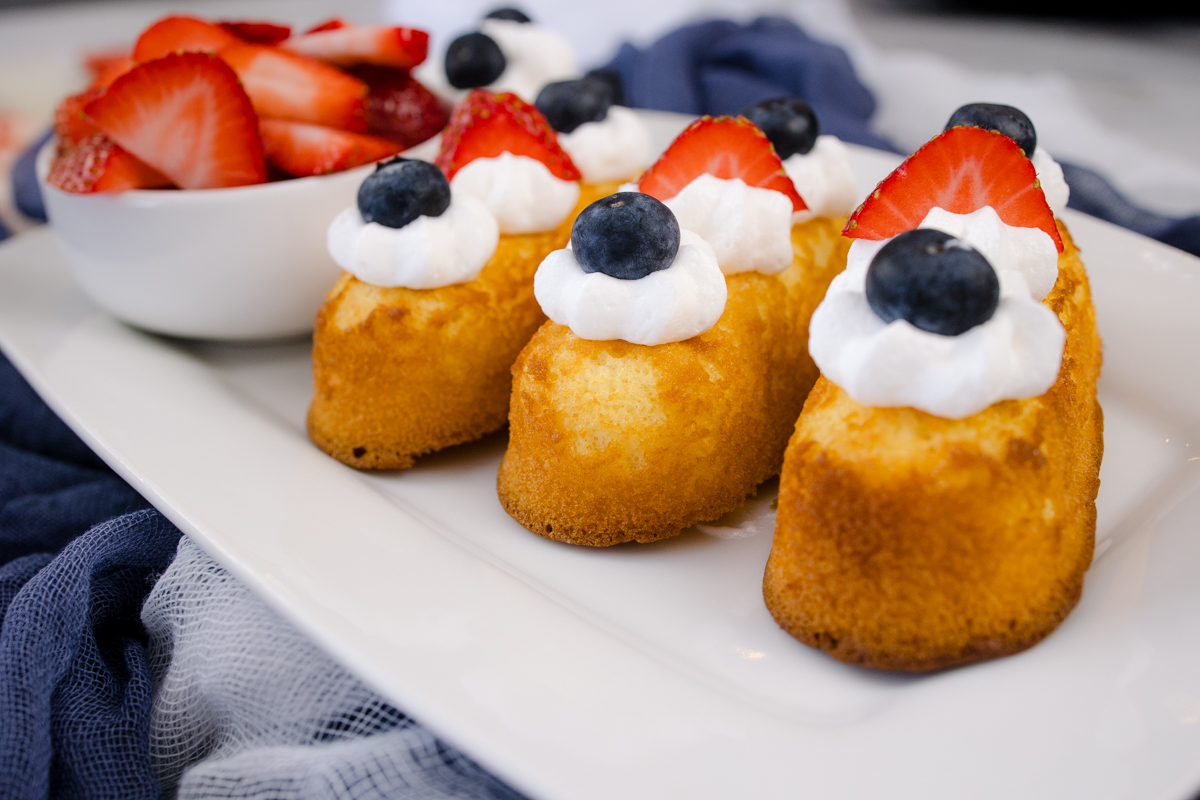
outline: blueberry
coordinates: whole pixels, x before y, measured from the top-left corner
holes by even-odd
[[[762,101],[746,108],[741,114],[755,124],[765,133],[781,159],[786,159],[796,153],[807,154],[812,150],[819,133],[818,121],[814,112],[805,102],[792,97],[780,97]]]
[[[649,195],[636,192],[621,192],[593,202],[579,214],[572,228],[571,242],[576,259],[585,273],[600,272],[618,279],[634,280],[671,266],[678,251],[680,240],[680,229],[674,214],[662,203]]]
[[[612,105],[627,105],[618,70],[612,68],[602,67],[593,69],[586,73],[584,77],[605,82],[609,86],[612,93]]]
[[[390,228],[402,228],[420,216],[439,217],[450,204],[451,196],[449,183],[441,170],[428,162],[402,158],[396,158],[380,164],[361,184],[357,197],[357,203],[364,222],[374,222]]]
[[[471,32],[458,37],[448,47],[445,58],[445,73],[450,84],[456,88],[465,89],[486,86],[498,79],[507,66],[507,61],[499,46],[491,37],[479,32]]]
[[[952,114],[944,129],[948,130],[957,126],[970,126],[1000,133],[1013,139],[1024,152],[1027,157],[1032,157],[1035,151],[1037,140],[1035,128],[1028,116],[1018,109],[1007,105],[984,103],[971,103],[961,107]]]
[[[494,10],[485,15],[484,19],[496,19],[521,23],[531,23],[532,21],[530,17],[519,9],[508,7],[502,7]]]
[[[551,83],[542,88],[534,104],[557,133],[570,133],[584,123],[601,121],[607,116],[608,110],[613,103],[613,94],[610,86],[606,81],[586,77],[579,79]]]
[[[866,296],[871,309],[886,322],[902,319],[925,331],[948,336],[958,335],[990,319],[999,303],[999,283],[995,271],[983,255],[965,243],[943,232],[930,229],[916,229],[898,235],[877,253],[868,269],[866,279]]]

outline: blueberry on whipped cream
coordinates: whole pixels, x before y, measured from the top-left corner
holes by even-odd
[[[467,89],[489,85],[500,77],[507,66],[507,61],[500,47],[495,40],[481,32],[471,32],[453,39],[446,52],[444,66],[446,77],[450,85],[458,89]]]
[[[785,160],[795,154],[808,154],[818,139],[819,129],[817,118],[810,106],[797,98],[789,97],[780,97],[761,101],[745,109],[742,114],[761,129],[771,142],[780,158]]]
[[[857,190],[846,147],[836,136],[821,135],[817,115],[808,104],[794,97],[780,97],[761,101],[745,109],[741,114],[760,127],[771,143],[808,209],[793,213],[792,224],[805,222],[815,217],[845,217],[854,209],[858,199]]]
[[[484,19],[497,19],[520,23],[532,23],[531,18],[521,10],[511,7],[502,7],[494,10],[485,15]]]
[[[539,92],[535,104],[558,135],[559,143],[579,169],[585,182],[593,183],[631,178],[649,164],[652,146],[649,131],[633,111],[617,104],[620,83],[602,71],[594,71],[583,78],[549,83]]]
[[[917,229],[897,235],[875,255],[866,273],[866,298],[872,310],[886,323],[902,318],[921,330],[948,336],[956,336],[991,319],[999,302],[999,282],[995,271],[984,256],[968,244],[939,230]]]
[[[602,199],[588,206],[576,219],[568,248],[551,253],[540,265],[534,280],[535,297],[550,320],[569,327],[579,338],[597,341],[622,340],[635,344],[654,345],[685,340],[709,330],[721,318],[727,297],[726,283],[712,247],[695,233],[681,228],[669,208],[655,198],[636,192],[622,192]]]
[[[330,225],[327,235],[327,247],[335,262],[363,282],[382,287],[406,287],[412,289],[430,289],[473,280],[494,253],[500,236],[497,221],[478,198],[454,193],[442,172],[431,163],[398,158],[379,164],[360,186],[356,205],[341,212]]]
[[[989,103],[971,103],[960,107],[951,116],[943,130],[959,126],[970,126],[1002,134],[1014,140],[1033,164],[1046,199],[1056,216],[1060,216],[1069,199],[1069,188],[1065,181],[1061,167],[1043,147],[1039,148],[1035,127],[1029,117],[1019,109],[1008,105]]]
[[[592,203],[580,213],[573,225],[571,241],[577,263],[585,273],[601,272],[612,277],[624,280],[637,280],[653,272],[668,268],[674,261],[680,245],[680,228],[674,215],[663,203],[648,195],[635,192],[621,192]]]

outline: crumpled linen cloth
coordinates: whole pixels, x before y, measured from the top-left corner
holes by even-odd
[[[519,800],[520,795],[363,686],[222,569],[117,476],[55,416],[4,357],[0,356],[0,797],[24,800],[98,798],[153,800],[160,797],[213,798],[404,800]]]

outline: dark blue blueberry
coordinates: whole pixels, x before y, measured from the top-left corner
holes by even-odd
[[[532,23],[531,18],[521,10],[510,7],[502,7],[494,10],[485,15],[484,19],[497,19],[522,23]]]
[[[612,68],[602,67],[588,71],[583,77],[602,81],[609,85],[612,95],[612,105],[627,105],[620,77],[619,71]]]
[[[680,229],[674,214],[662,203],[649,195],[636,192],[620,192],[593,202],[579,214],[573,226],[571,240],[575,258],[585,273],[600,272],[619,279],[634,280],[671,266],[678,251],[680,240]]]
[[[580,79],[551,83],[542,88],[536,99],[535,104],[555,131],[561,133],[570,133],[586,122],[598,122],[605,118],[614,99],[611,87],[606,81],[585,77]]]
[[[373,173],[364,180],[358,191],[357,204],[364,222],[374,222],[390,228],[402,228],[420,216],[439,217],[450,204],[451,196],[449,183],[441,170],[428,162],[401,158],[396,158],[378,165]]]
[[[759,102],[746,108],[741,114],[760,128],[771,142],[780,158],[785,159],[797,153],[806,154],[812,150],[819,133],[818,121],[811,107],[799,99],[791,97],[780,97]]]
[[[944,129],[948,130],[958,126],[969,126],[1000,133],[1013,139],[1024,152],[1027,157],[1032,157],[1036,148],[1037,140],[1035,128],[1028,116],[1018,109],[1007,105],[984,103],[971,103],[961,107],[952,114]]]
[[[995,271],[983,255],[965,243],[943,232],[930,229],[918,229],[899,234],[878,252],[869,267],[866,278],[866,296],[871,309],[886,322],[902,319],[925,331],[948,336],[958,335],[990,319],[999,304],[999,283]]]
[[[458,37],[448,47],[445,58],[445,72],[450,85],[460,89],[466,89],[486,86],[498,79],[507,66],[507,62],[499,46],[491,37],[479,32],[471,32]]]

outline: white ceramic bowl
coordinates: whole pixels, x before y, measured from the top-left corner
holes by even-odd
[[[237,188],[186,191],[164,190],[133,190],[120,193],[83,195],[64,192],[45,183],[54,149],[52,141],[38,155],[37,172],[47,212],[78,282],[88,296],[112,315],[146,330],[192,338],[236,340],[276,338],[310,332],[325,292],[333,286],[341,272],[326,250],[326,230],[333,217],[355,201],[360,182],[375,168],[371,164],[340,173]]]

